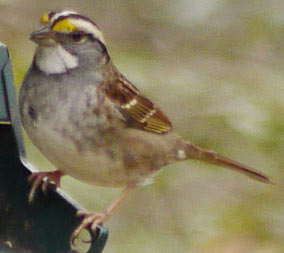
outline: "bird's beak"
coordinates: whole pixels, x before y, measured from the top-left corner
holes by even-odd
[[[45,26],[35,31],[30,34],[30,40],[31,40],[36,43],[40,46],[47,47],[51,47],[55,45],[55,37],[53,32],[51,31],[50,31],[49,27]]]

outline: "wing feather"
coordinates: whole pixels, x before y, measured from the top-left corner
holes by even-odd
[[[142,95],[138,89],[125,78],[123,76],[119,76],[117,79],[107,83],[104,86],[107,97],[118,106],[123,115],[127,117],[137,126],[142,129],[152,132],[160,134],[166,133],[170,131],[172,127],[171,123],[158,107],[155,106],[149,99]]]

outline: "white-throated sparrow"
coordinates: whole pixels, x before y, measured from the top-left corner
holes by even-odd
[[[38,44],[32,63],[24,79],[20,92],[19,102],[22,121],[27,134],[35,145],[58,169],[54,172],[44,172],[34,173],[30,179],[33,183],[30,198],[45,176],[59,186],[61,175],[68,175],[91,184],[112,187],[125,187],[123,194],[108,208],[101,213],[83,212],[78,213],[84,217],[82,224],[74,231],[73,238],[77,237],[81,229],[91,224],[93,229],[107,218],[113,210],[129,192],[137,186],[147,184],[152,176],[165,165],[183,160],[194,159],[225,167],[242,173],[254,179],[264,182],[269,183],[269,178],[263,174],[247,166],[196,146],[181,137],[173,131],[169,120],[160,109],[147,98],[117,70],[110,59],[102,33],[96,24],[88,18],[71,11],[62,11],[45,13],[42,18],[42,27],[31,34],[31,40]]]

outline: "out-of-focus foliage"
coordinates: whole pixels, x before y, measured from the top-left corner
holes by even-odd
[[[220,168],[189,161],[170,166],[158,175],[154,185],[139,189],[128,198],[105,225],[110,229],[110,237],[104,252],[284,252],[284,176],[284,61],[284,0],[240,0],[208,1],[192,0],[136,1],[118,0],[91,1],[59,0],[42,1],[0,0],[0,40],[7,44],[11,51],[17,87],[30,63],[35,46],[28,39],[29,33],[37,28],[41,14],[47,10],[69,8],[82,13],[94,19],[104,32],[110,53],[118,68],[161,108],[172,121],[177,131],[193,142],[255,167],[271,176],[276,185],[264,185]],[[62,187],[87,208],[98,210],[104,208],[113,200],[120,190],[89,186],[66,177]],[[53,167],[43,159],[27,140],[29,158],[42,170]]]

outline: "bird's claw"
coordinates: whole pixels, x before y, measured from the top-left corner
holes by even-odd
[[[78,238],[81,231],[81,230],[87,228],[89,225],[92,232],[94,232],[96,231],[98,225],[102,223],[108,218],[109,214],[107,211],[104,211],[100,213],[91,212],[82,210],[80,210],[77,212],[77,216],[82,217],[83,217],[83,219],[79,226],[75,229],[72,235],[71,240],[72,244],[75,245],[75,240]],[[88,243],[88,241],[84,241],[82,242]]]
[[[62,175],[63,175],[61,171],[57,170],[56,171],[40,172],[35,172],[30,175],[28,179],[28,182],[32,185],[28,197],[29,204],[30,202],[31,204],[35,196],[35,194],[40,185],[41,185],[42,191],[45,192],[46,192],[47,188],[49,183],[52,182],[54,183],[56,187],[60,187],[60,179]]]

